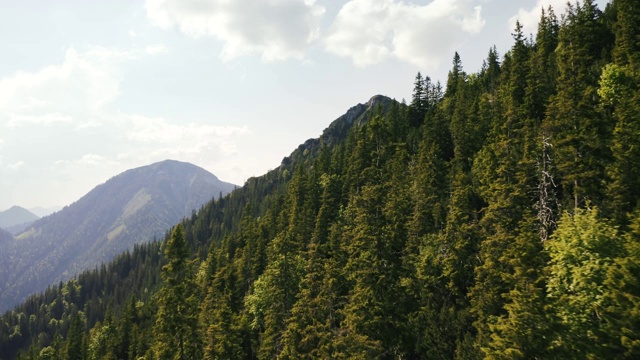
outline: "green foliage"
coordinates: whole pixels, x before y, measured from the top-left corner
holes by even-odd
[[[603,47],[603,40],[607,39],[608,32],[601,19],[601,13],[591,0],[587,0],[582,4],[570,5],[559,32],[559,42],[556,54],[559,73],[556,93],[552,98],[549,106],[547,127],[554,147],[554,156],[562,182],[562,189],[567,199],[562,203],[568,208],[584,207],[588,201],[596,205],[602,205],[602,183],[604,179],[604,167],[610,155],[606,144],[610,139],[612,126],[598,110],[598,98],[597,93],[600,68],[603,64],[601,59]]]
[[[606,306],[605,299],[606,291],[605,282],[609,269],[621,252],[621,244],[618,239],[618,230],[608,222],[599,218],[597,209],[579,210],[573,215],[565,213],[556,232],[547,245],[550,259],[546,270],[548,274],[547,289],[550,302],[549,306],[555,322],[554,335],[552,339],[552,351],[559,356],[573,356],[577,358],[600,358],[612,355],[613,349],[609,348],[609,333],[605,330],[607,319],[603,316]]]
[[[620,355],[630,359],[640,357],[640,245],[640,213],[636,213],[631,222],[630,231],[619,239],[623,242],[624,250],[622,256],[618,257],[613,265],[609,269],[604,285],[607,290],[604,301],[606,305],[604,312],[606,317],[611,320],[606,324],[605,330],[616,340],[618,350],[624,354]]]
[[[163,285],[158,294],[158,309],[154,331],[154,351],[156,359],[198,359],[202,357],[197,318],[198,297],[193,264],[189,261],[190,251],[184,237],[182,224],[178,224],[173,230],[171,237],[167,243],[164,251],[166,263],[162,268],[162,277]]]
[[[638,358],[640,354],[640,220],[636,208],[640,197],[638,51],[637,8],[628,0],[615,0],[603,14],[591,1],[573,5],[560,23],[550,7],[543,12],[536,39],[526,39],[518,23],[514,32],[514,44],[501,60],[493,46],[479,74],[466,74],[456,53],[445,92],[427,76],[417,74],[410,106],[379,96],[354,107],[330,125],[321,137],[305,142],[272,171],[247,183],[227,196],[210,203],[176,226],[163,240],[135,248],[109,264],[52,287],[3,316],[0,322],[0,353],[10,358],[56,358],[121,359],[194,358],[219,359],[469,359]]]

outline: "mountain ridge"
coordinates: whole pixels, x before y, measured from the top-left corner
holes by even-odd
[[[31,212],[37,215],[41,218],[49,215],[62,209],[64,207],[60,206],[55,206],[47,207],[38,206],[27,209]]]
[[[29,294],[57,281],[65,280],[85,269],[92,268],[139,243],[162,237],[168,228],[213,198],[232,191],[236,186],[219,180],[216,176],[203,169],[192,164],[171,160],[160,162],[128,170],[111,178],[104,183],[100,184],[78,200],[59,211],[36,221],[15,237],[14,245],[16,253],[27,254],[20,259],[15,258],[10,264],[2,264],[4,269],[13,269],[5,276],[10,283],[0,293],[0,311],[4,310]]]
[[[334,120],[325,128],[320,136],[316,138],[310,138],[300,145],[288,156],[284,157],[279,168],[286,168],[295,160],[299,160],[304,154],[305,150],[315,155],[320,147],[321,143],[331,146],[345,138],[349,129],[354,126],[360,126],[368,120],[374,113],[378,109],[383,112],[387,110],[391,104],[397,101],[386,96],[377,94],[364,103],[360,103],[349,108],[345,113]]]
[[[24,208],[20,206],[15,205],[10,208],[6,210],[0,212],[0,228],[7,230],[11,227],[23,224],[32,222],[37,220],[41,217]]]

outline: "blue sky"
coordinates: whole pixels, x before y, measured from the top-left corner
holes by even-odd
[[[317,137],[328,124],[355,104],[364,102],[377,93],[399,99],[409,99],[416,72],[444,82],[455,50],[460,53],[465,71],[478,71],[491,46],[496,45],[500,55],[509,49],[516,17],[524,24],[526,33],[535,33],[540,7],[550,4],[561,14],[565,2],[556,0],[436,0],[432,1],[366,0],[282,0],[10,1],[0,0],[0,41],[4,48],[0,65],[0,211],[17,204],[26,207],[68,205],[99,184],[125,170],[165,159],[189,161],[210,171],[223,180],[242,185],[247,178],[261,175],[273,168],[299,144],[312,137]]]

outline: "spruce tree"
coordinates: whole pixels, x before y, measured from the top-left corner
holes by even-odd
[[[473,174],[478,184],[478,191],[487,205],[483,210],[483,216],[480,222],[482,229],[482,240],[479,246],[479,265],[474,270],[475,283],[470,293],[472,306],[471,310],[476,316],[475,326],[478,331],[476,342],[478,347],[485,348],[491,339],[491,326],[499,316],[505,315],[504,305],[508,300],[508,294],[515,284],[513,276],[513,260],[509,255],[520,257],[522,253],[509,254],[507,250],[516,244],[520,222],[530,215],[529,191],[531,187],[532,177],[526,175],[532,173],[533,167],[530,163],[526,149],[527,120],[525,116],[524,102],[530,50],[522,33],[522,26],[517,21],[514,36],[515,44],[506,56],[501,70],[502,77],[500,85],[501,105],[502,114],[492,119],[492,127],[483,149],[479,151],[474,159]]]
[[[429,81],[428,77],[423,78],[420,72],[418,72],[415,79],[413,92],[412,96],[412,100],[409,106],[409,114],[410,126],[416,127],[420,126],[424,120],[425,115],[427,110],[427,85]]]
[[[621,353],[620,358],[634,359],[640,357],[640,223],[640,212],[636,211],[630,220],[629,231],[621,237],[624,246],[622,255],[616,259],[614,265],[609,269],[605,283],[605,287],[608,291],[605,295],[605,304],[604,315],[609,320],[606,325],[606,331],[612,335],[615,341],[612,347]]]
[[[198,332],[198,324],[197,313],[198,299],[196,291],[195,275],[192,262],[189,260],[190,256],[189,248],[184,236],[182,223],[174,227],[170,239],[166,242],[164,254],[166,263],[162,268],[162,277],[163,285],[158,294],[158,310],[154,330],[154,351],[156,359],[178,359],[182,360],[193,359],[198,359],[202,358],[200,339]]]
[[[638,84],[640,80],[640,22],[640,11],[637,5],[629,1],[622,0],[614,2],[617,18],[614,28],[616,37],[615,46],[613,50],[614,62],[605,67],[600,78],[600,86],[598,92],[602,99],[604,108],[609,111],[615,124],[611,146],[613,161],[608,167],[607,172],[610,179],[607,190],[607,208],[618,223],[625,225],[627,214],[640,206],[640,88]]]
[[[548,121],[545,127],[550,135],[550,140],[554,150],[553,154],[562,186],[562,203],[567,208],[584,207],[588,202],[597,205],[602,203],[602,185],[604,178],[604,168],[609,156],[607,142],[610,137],[612,127],[598,111],[598,98],[597,91],[600,72],[602,49],[602,39],[606,37],[606,30],[600,19],[600,12],[592,0],[587,0],[582,4],[570,5],[559,33],[559,44],[556,51],[559,74],[557,92],[552,98],[548,111]]]
[[[69,328],[66,339],[66,360],[84,360],[83,342],[84,326],[80,315],[76,310],[70,315],[69,322]]]
[[[607,319],[603,316],[607,308],[606,295],[608,291],[606,284],[607,275],[612,265],[622,252],[622,248],[618,238],[618,230],[607,221],[600,218],[596,208],[587,210],[577,209],[574,215],[566,213],[562,217],[557,230],[549,241],[545,243],[550,259],[546,268],[550,318],[553,331],[550,344],[551,357],[560,358],[601,358],[618,356],[612,345],[611,333],[607,331]]]
[[[305,267],[305,275],[300,284],[300,290],[283,334],[283,342],[284,348],[279,357],[285,359],[294,359],[306,356],[314,358],[332,358],[331,346],[335,339],[340,321],[337,313],[343,303],[344,294],[340,293],[339,288],[344,285],[344,276],[341,272],[342,267],[339,263],[341,257],[338,253],[342,251],[339,243],[330,241],[331,234],[337,231],[337,224],[332,225],[338,215],[341,183],[336,175],[329,175],[325,173],[320,179],[323,190],[320,209],[318,213]]]

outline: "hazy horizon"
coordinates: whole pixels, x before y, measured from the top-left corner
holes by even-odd
[[[271,2],[244,0],[230,3],[215,0],[205,5],[197,1],[157,0],[103,2],[11,2],[4,4],[0,19],[6,31],[0,32],[0,39],[8,49],[0,67],[0,210],[16,205],[27,208],[69,205],[99,184],[125,170],[169,158],[189,162],[204,168],[224,181],[242,185],[247,178],[264,174],[305,140],[319,136],[329,123],[353,106],[379,93],[400,100],[411,97],[413,79],[418,71],[444,83],[455,51],[459,51],[465,71],[476,72],[494,44],[501,57],[511,47],[515,18],[521,19],[526,34],[535,33],[541,7],[552,4],[561,15],[565,0],[463,0],[441,1],[355,0],[342,2],[303,0]],[[601,9],[607,2],[598,1]]]

